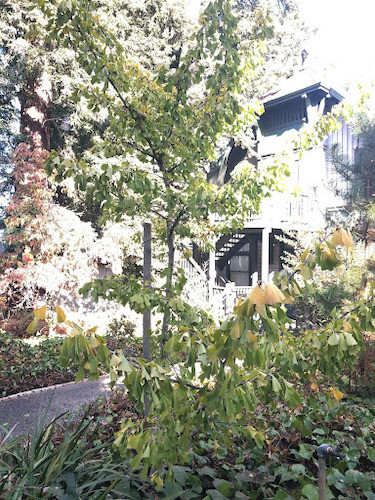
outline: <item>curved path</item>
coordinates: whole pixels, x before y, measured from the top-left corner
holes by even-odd
[[[94,401],[100,396],[109,395],[111,390],[109,384],[109,377],[105,375],[93,382],[85,381],[77,383],[73,382],[29,391],[5,397],[0,399],[0,425],[12,430],[12,436],[31,431],[39,421],[47,412],[46,423],[48,423],[57,416],[67,411],[74,411],[86,404]],[[0,428],[0,438],[2,433]]]

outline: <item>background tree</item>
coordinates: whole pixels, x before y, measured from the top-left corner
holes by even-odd
[[[353,229],[364,242],[366,246],[373,240],[375,235],[374,231],[375,209],[374,201],[375,189],[375,121],[365,114],[357,115],[353,128],[353,132],[357,138],[357,147],[355,151],[354,161],[344,154],[336,144],[332,146],[330,152],[330,158],[332,166],[337,175],[336,181],[333,187],[336,193],[340,195],[346,201],[348,210],[352,213],[352,217],[355,221]]]

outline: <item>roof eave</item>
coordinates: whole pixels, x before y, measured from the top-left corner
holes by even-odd
[[[343,96],[333,89],[325,86],[319,82],[313,85],[303,88],[280,97],[276,97],[272,99],[263,101],[264,102],[264,106],[271,107],[276,105],[290,100],[297,97],[301,97],[303,94],[307,94],[317,90],[321,90],[329,94],[340,102],[343,100]]]

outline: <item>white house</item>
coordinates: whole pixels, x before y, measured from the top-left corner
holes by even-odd
[[[323,227],[327,213],[343,206],[343,200],[336,196],[330,186],[332,174],[327,155],[327,147],[333,144],[339,144],[345,154],[350,158],[354,158],[357,142],[348,125],[344,124],[338,132],[333,132],[322,144],[306,151],[301,159],[296,152],[292,153],[292,166],[287,188],[283,193],[276,193],[263,201],[261,213],[250,218],[244,228],[235,234],[222,236],[216,243],[216,252],[211,252],[205,266],[208,271],[208,289],[211,299],[220,295],[220,290],[229,289],[231,294],[236,296],[248,293],[250,288],[258,279],[267,282],[271,273],[281,269],[280,257],[284,250],[284,245],[274,237],[286,230],[295,229],[318,229]],[[308,69],[302,68],[299,72],[263,97],[264,112],[259,121],[255,134],[260,168],[266,167],[267,163],[272,161],[275,155],[284,150],[286,145],[303,125],[314,123],[343,99],[341,95],[327,84],[321,81]],[[230,150],[221,161],[212,170],[210,177],[212,181],[218,183],[227,182],[234,167],[245,158],[246,151],[231,143]],[[189,278],[197,282],[207,276],[199,271],[204,259],[195,249],[192,261],[184,266]]]

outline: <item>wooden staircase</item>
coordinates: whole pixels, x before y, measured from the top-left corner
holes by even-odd
[[[222,236],[218,241],[216,245],[216,265],[219,270],[223,269],[228,261],[238,252],[247,241],[247,237],[248,237],[246,233],[234,233],[236,234]]]

